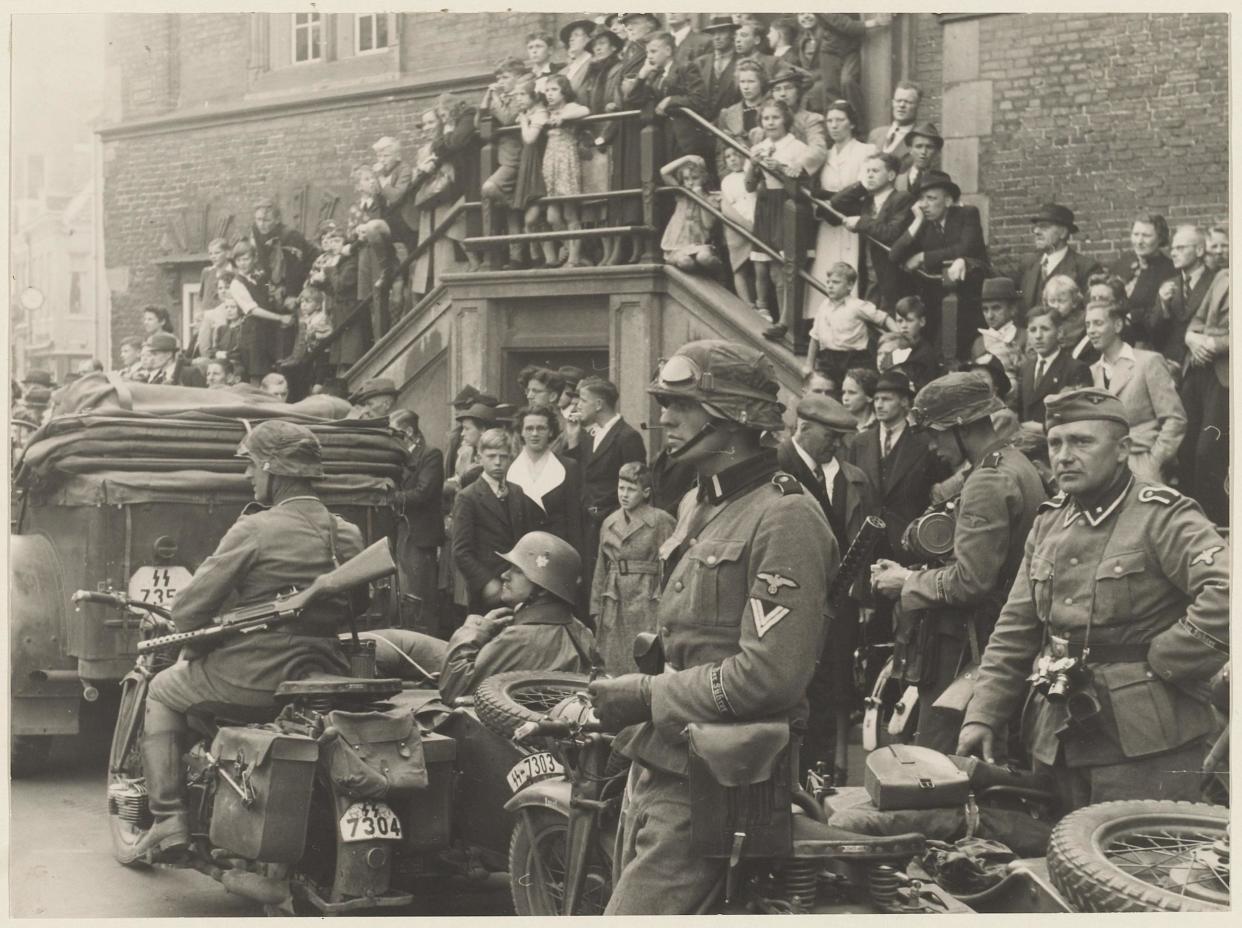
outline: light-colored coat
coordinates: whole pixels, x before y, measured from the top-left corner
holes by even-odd
[[[608,674],[617,675],[635,671],[631,648],[636,634],[656,629],[656,611],[660,594],[659,548],[672,533],[676,523],[672,515],[648,505],[640,506],[632,515],[619,510],[609,515],[601,525],[598,553],[591,587],[590,612],[597,620],[598,645]]]
[[[1131,348],[1122,354],[1113,366],[1113,374],[1108,389],[1123,401],[1130,424],[1131,454],[1131,468],[1138,477],[1154,482],[1163,482],[1162,473],[1167,463],[1175,459],[1186,430],[1187,419],[1185,410],[1163,357],[1154,352]],[[1104,363],[1102,359],[1090,366],[1094,386],[1104,388]]]

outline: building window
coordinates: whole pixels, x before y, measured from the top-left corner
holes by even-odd
[[[388,15],[383,13],[356,14],[355,27],[355,54],[362,54],[385,49],[389,43]]]
[[[306,13],[304,14],[293,14],[293,29],[292,34],[294,63],[302,63],[320,61],[323,56],[323,36],[322,15],[318,13]]]

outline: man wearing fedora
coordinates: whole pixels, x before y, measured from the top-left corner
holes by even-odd
[[[956,357],[968,359],[971,344],[982,322],[980,296],[983,280],[991,270],[978,208],[957,203],[961,194],[960,187],[944,172],[929,169],[920,179],[912,212],[915,219],[893,245],[889,257],[913,273],[920,271],[937,276],[934,280],[920,274],[915,277],[916,287],[928,310],[930,339],[934,342],[952,334]],[[957,294],[956,332],[942,335],[940,330],[942,301],[947,294]]]
[[[904,144],[907,152],[905,166],[896,179],[894,186],[900,192],[909,193],[918,188],[919,182],[924,174],[934,168],[944,145],[944,141],[934,123],[927,122],[914,127],[905,136]]]
[[[1021,292],[1021,305],[1025,311],[1040,302],[1044,284],[1054,276],[1067,276],[1074,280],[1083,294],[1087,293],[1089,276],[1102,270],[1099,263],[1077,251],[1070,243],[1070,237],[1078,231],[1072,210],[1060,204],[1049,202],[1041,205],[1031,218],[1032,230],[1037,253],[1024,259],[1021,270],[1014,280]]]
[[[154,385],[172,385],[196,387],[207,387],[203,373],[188,362],[178,352],[178,343],[175,336],[167,332],[155,332],[144,341],[141,355],[143,366],[147,373],[147,383]]]
[[[354,406],[347,418],[366,419],[381,419],[387,417],[395,404],[398,392],[393,381],[388,378],[374,378],[364,381],[350,399]]]
[[[1006,277],[993,277],[985,280],[981,292],[981,307],[985,325],[979,329],[979,334],[972,344],[970,356],[974,360],[984,355],[990,355],[1000,362],[1010,382],[1014,381],[1026,352],[1027,332],[1015,322],[1019,295],[1012,280]]]
[[[891,100],[892,124],[877,126],[868,136],[867,141],[883,152],[894,154],[902,159],[901,171],[908,170],[912,160],[909,151],[905,147],[905,137],[916,125],[921,97],[921,90],[918,85],[904,80],[896,83]]]
[[[694,66],[699,71],[704,87],[705,102],[703,112],[704,117],[715,122],[722,110],[739,102],[741,98],[734,76],[734,68],[739,59],[734,48],[734,35],[736,25],[729,16],[714,15],[703,31],[709,38],[710,46],[708,51],[693,61]]]

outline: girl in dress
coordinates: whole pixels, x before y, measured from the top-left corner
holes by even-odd
[[[759,121],[764,137],[752,147],[745,173],[746,189],[757,194],[754,233],[759,240],[779,253],[784,248],[783,209],[787,196],[784,184],[785,179],[797,180],[805,176],[803,162],[808,148],[791,133],[794,117],[789,105],[769,98],[760,108]],[[771,267],[772,259],[765,251],[753,251],[750,256],[756,270],[756,310],[768,319],[774,318],[768,313],[768,294],[772,279]],[[786,324],[775,322],[764,335],[774,339],[783,338],[788,330]],[[775,286],[779,319],[786,300],[784,284],[778,281]]]
[[[746,189],[744,172],[745,158],[733,148],[726,148],[722,156],[726,171],[721,178],[721,208],[724,215],[748,230],[753,230],[756,198],[754,193]],[[724,231],[736,294],[753,307],[755,303],[755,294],[752,280],[753,268],[750,262],[751,244],[749,240],[727,224]]]
[[[642,461],[623,464],[618,473],[618,499],[621,508],[607,517],[600,527],[600,541],[591,590],[589,611],[595,622],[597,646],[603,659],[606,672],[615,675],[633,670],[632,642],[638,633],[655,630],[660,586],[659,550],[675,529],[676,521],[671,515],[650,505],[652,486],[650,471]]]
[[[826,192],[821,196],[826,199],[861,179],[863,165],[868,158],[877,152],[877,148],[856,138],[857,117],[851,104],[844,100],[834,100],[825,111],[825,125],[831,146],[819,177],[819,187]],[[843,262],[855,268],[861,267],[860,237],[849,230],[836,219],[819,222],[817,230],[814,259],[810,273],[818,280],[822,280],[833,265]],[[809,316],[823,298],[820,292],[808,287],[805,294],[804,315]],[[857,296],[859,288],[856,282],[851,291],[851,296]]]
[[[548,194],[542,169],[546,145],[545,130],[548,118],[548,111],[536,93],[533,80],[518,86],[514,92],[518,102],[518,123],[523,144],[514,195],[514,207],[524,211],[524,232],[538,232],[542,227],[543,208],[537,201]],[[557,258],[557,249],[551,242],[545,241],[531,246],[532,264],[536,266],[555,265]]]
[[[712,232],[718,220],[714,215],[688,197],[678,197],[674,212],[667,225],[661,243],[665,261],[687,272],[710,272],[719,268],[720,262],[710,243]],[[673,161],[661,168],[661,177],[667,185],[685,187],[702,197],[709,198],[704,189],[707,170],[705,160],[700,155],[686,155]]]
[[[591,114],[589,109],[577,102],[571,83],[563,74],[555,74],[547,78],[544,89],[547,117],[547,141],[542,164],[543,176],[548,195],[553,197],[578,195],[582,193],[581,169],[577,140],[577,129],[571,122]],[[581,229],[577,202],[548,204],[547,219],[552,229],[577,231]],[[565,263],[567,267],[582,267],[580,239],[570,239],[568,243],[568,257]]]

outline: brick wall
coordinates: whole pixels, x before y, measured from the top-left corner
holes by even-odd
[[[1029,213],[1039,203],[1052,198],[1076,210],[1079,248],[1106,263],[1127,248],[1131,222],[1138,212],[1159,212],[1173,225],[1182,221],[1208,222],[1228,212],[1228,21],[1224,14],[1068,14],[987,16],[978,20],[978,83],[991,92],[991,128],[978,139],[978,189],[988,197],[990,255],[1000,271],[1010,272],[1031,248]],[[941,38],[945,27],[929,14],[918,17],[913,75],[928,91],[921,116],[942,123],[942,102],[947,77]]]
[[[179,106],[183,108],[201,103],[239,99],[247,92],[248,66],[250,39],[250,16],[245,14],[195,13],[178,17],[177,28],[183,53],[178,56],[180,97]]]
[[[105,17],[106,59],[109,66],[119,66],[121,73],[121,102],[120,113],[123,120],[148,118],[164,114],[176,106],[178,83],[174,78],[174,35],[178,20],[173,14],[113,14]]]
[[[918,84],[922,89],[919,116],[919,122],[930,121],[939,125],[941,116],[943,45],[942,40],[942,27],[934,14],[921,13],[915,14],[913,63],[908,74],[904,76]]]

